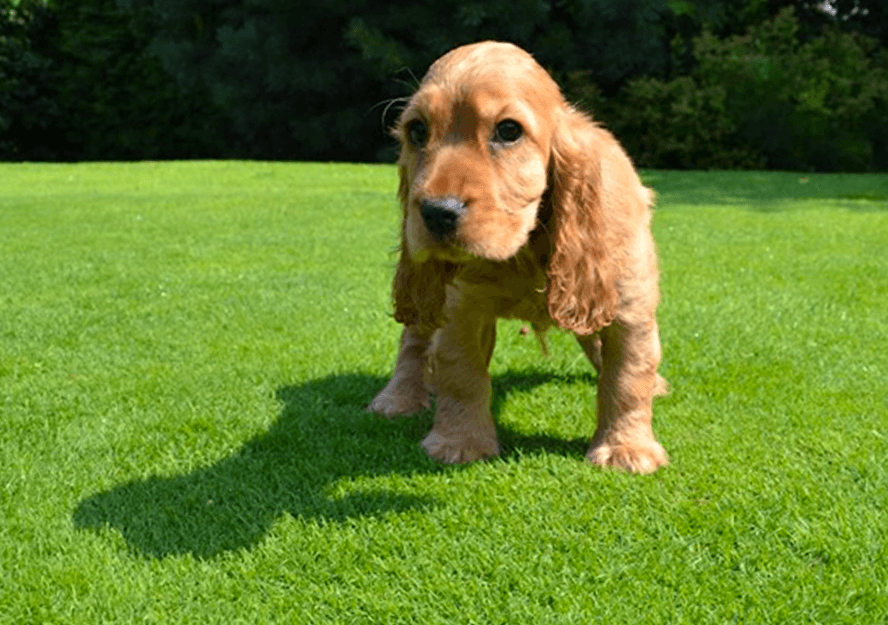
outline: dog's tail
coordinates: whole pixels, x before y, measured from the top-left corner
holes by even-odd
[[[544,357],[549,357],[549,353],[546,334],[546,330],[534,326],[534,331],[536,335],[541,351]]]
[[[535,324],[531,324],[531,328],[525,325],[521,327],[520,332],[521,335],[528,335],[532,329],[538,341],[542,353],[545,357],[549,357],[550,353],[548,349],[548,345],[546,336],[547,328],[541,328]]]

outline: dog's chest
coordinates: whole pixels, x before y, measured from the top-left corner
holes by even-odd
[[[528,258],[518,258],[502,263],[483,263],[465,268],[459,272],[456,282],[462,301],[476,310],[485,310],[493,316],[500,318],[514,318],[531,322],[541,330],[553,325],[546,303],[546,275],[542,267]]]

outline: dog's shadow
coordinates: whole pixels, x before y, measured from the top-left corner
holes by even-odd
[[[116,529],[136,552],[155,558],[187,553],[203,559],[257,544],[284,512],[301,519],[338,523],[350,518],[381,515],[434,506],[436,502],[427,496],[377,489],[354,492],[349,487],[343,497],[330,491],[333,485],[345,479],[391,475],[413,475],[451,470],[428,459],[418,444],[432,424],[432,411],[391,421],[365,412],[364,407],[387,380],[359,374],[336,375],[279,390],[277,396],[283,406],[280,415],[267,432],[257,435],[228,457],[212,465],[184,475],[139,479],[91,496],[80,502],[72,516],[76,528],[99,530],[106,527]],[[581,458],[589,438],[567,440],[543,434],[528,436],[500,426],[498,430],[504,457],[523,452],[542,451]],[[494,378],[494,416],[508,395],[551,382],[595,381],[593,375],[566,376],[529,372],[513,372]]]

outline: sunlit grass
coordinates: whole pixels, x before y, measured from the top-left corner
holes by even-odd
[[[432,415],[388,422],[362,411],[392,369],[399,330],[389,314],[389,287],[397,232],[396,171],[388,166],[233,163],[0,165],[0,623],[176,622],[181,623],[553,623],[621,622],[876,623],[888,618],[888,176],[648,172],[644,178],[660,195],[653,226],[661,254],[663,371],[674,391],[655,406],[655,429],[673,464],[647,478],[603,471],[582,462],[594,421],[595,376],[570,336],[554,333],[547,360],[515,322],[502,323],[492,369],[503,458],[466,467],[442,467],[428,460],[418,446]]]

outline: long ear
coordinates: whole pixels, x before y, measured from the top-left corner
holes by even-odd
[[[445,321],[443,311],[446,298],[446,285],[452,278],[456,268],[452,264],[435,261],[414,262],[411,257],[406,229],[406,218],[408,207],[409,181],[406,169],[403,165],[399,168],[400,181],[398,193],[402,207],[402,227],[399,257],[393,282],[392,296],[395,320],[405,325],[412,325],[431,330],[442,326]]]
[[[605,202],[611,199],[603,185],[603,154],[616,141],[579,112],[567,110],[554,137],[550,176],[549,219],[553,248],[548,267],[547,304],[550,316],[561,327],[581,335],[588,335],[611,323],[616,315],[619,299],[617,285],[618,273],[615,255],[619,246],[610,216],[605,214]],[[610,139],[603,146],[599,139]]]

